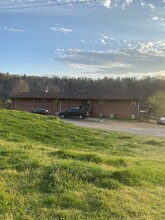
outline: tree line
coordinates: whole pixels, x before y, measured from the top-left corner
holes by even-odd
[[[54,76],[50,77],[42,76],[13,75],[8,73],[0,73],[0,100],[7,100],[12,96],[17,94],[20,92],[26,92],[30,91],[39,92],[44,92],[48,88],[49,92],[85,92],[108,93],[119,93],[117,92],[137,94],[144,100],[145,100],[150,96],[156,92],[160,90],[165,92],[165,77],[145,77],[141,79],[133,78],[125,77],[127,78],[111,78],[105,77],[102,79],[94,79],[82,77],[77,78],[71,77],[70,78],[66,77],[62,77]]]

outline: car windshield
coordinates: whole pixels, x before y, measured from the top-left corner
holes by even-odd
[[[72,111],[77,110],[80,108],[72,108],[68,110],[74,110]]]

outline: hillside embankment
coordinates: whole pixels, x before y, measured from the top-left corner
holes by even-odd
[[[43,219],[48,220],[62,219],[67,220],[120,220],[162,220],[165,216],[165,139],[157,138],[150,136],[142,136],[133,134],[121,133],[114,131],[104,131],[93,129],[79,127],[65,122],[55,117],[38,115],[24,112],[4,110],[0,110],[0,220],[39,220]]]

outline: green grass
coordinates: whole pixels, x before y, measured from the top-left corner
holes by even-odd
[[[0,220],[57,220],[55,219],[73,220],[160,220],[165,219],[165,139],[112,132],[101,131],[76,127],[70,124],[62,122],[57,117],[37,115],[23,112],[0,110]]]

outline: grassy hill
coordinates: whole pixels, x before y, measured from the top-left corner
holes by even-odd
[[[121,219],[128,220],[161,220],[165,218],[165,140],[151,137],[139,136],[132,135],[114,132],[100,131],[76,127],[70,124],[65,123],[55,117],[36,115],[29,113],[1,110],[0,113],[0,220],[53,220],[57,219],[72,220],[117,220]]]

